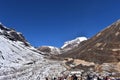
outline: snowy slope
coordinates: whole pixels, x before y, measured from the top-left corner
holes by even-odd
[[[52,53],[57,54],[61,54],[60,51],[60,49],[56,47],[51,46],[47,46],[51,49],[51,52],[52,50],[51,55]]]
[[[59,48],[51,46],[42,46],[37,49],[43,52],[47,55],[54,55],[63,54],[63,53],[68,51],[76,47],[78,47],[79,44],[83,41],[87,40],[87,38],[85,37],[77,37],[76,39],[68,41],[67,40],[61,48]]]
[[[77,37],[76,39],[68,41],[66,41],[62,47],[61,48],[61,49],[70,50],[75,47],[76,47],[83,41],[87,40],[87,38],[85,37]]]
[[[0,25],[0,80],[46,80],[44,79],[47,75],[48,76],[52,77],[50,76],[60,75],[61,72],[65,70],[64,65],[63,67],[62,62],[58,61],[54,61],[45,59],[41,52],[37,50],[28,43],[21,34],[22,33],[19,33],[14,30],[7,28],[1,24]]]
[[[50,46],[42,46],[37,49],[43,52],[48,55],[56,55],[61,54],[60,49],[56,47]]]

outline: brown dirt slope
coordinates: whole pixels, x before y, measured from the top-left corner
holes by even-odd
[[[120,61],[120,20],[118,20],[118,21],[109,26],[105,29],[100,32],[91,38],[86,41],[82,42],[78,47],[72,50],[61,55],[59,56],[64,57],[69,57],[77,59],[80,59],[92,62],[99,63],[99,64],[107,62],[116,62]]]

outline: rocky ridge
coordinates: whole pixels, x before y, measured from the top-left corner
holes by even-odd
[[[46,59],[44,53],[39,51],[30,45],[25,39],[22,35],[21,33],[14,31],[16,30],[10,29],[1,24],[0,25],[0,80],[45,80],[45,77],[49,77],[58,76],[62,74],[60,73],[66,70],[66,69],[62,63],[61,61],[57,61],[51,60]]]
[[[119,64],[120,60],[120,20],[118,20],[118,21],[109,26],[105,29],[101,31],[97,34],[91,38],[86,41],[83,41],[79,46],[75,48],[70,50],[71,51],[65,52],[66,53],[60,55],[59,57],[65,58],[67,64],[68,63],[70,63],[66,65],[70,66],[72,64],[74,64],[74,66],[70,67],[74,69],[75,68],[83,69],[88,71],[90,71],[88,70],[92,68],[95,71],[101,73],[99,72],[118,73],[120,72],[119,68],[120,68]],[[93,63],[92,66],[85,65],[83,65],[87,63]],[[68,59],[70,58],[71,60]]]

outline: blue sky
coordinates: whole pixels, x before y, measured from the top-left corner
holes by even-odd
[[[89,38],[91,37],[106,27],[120,18],[120,0],[0,0],[0,22],[1,22],[6,26],[10,28],[13,28],[20,32],[24,33],[23,34],[26,38],[33,46],[37,46],[48,45],[59,47],[62,46],[65,41],[71,40],[77,37],[84,36],[88,37]]]

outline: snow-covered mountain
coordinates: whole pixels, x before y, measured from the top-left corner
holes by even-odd
[[[40,51],[45,53],[43,54],[50,55],[54,55],[63,54],[63,53],[72,49],[76,47],[78,47],[78,44],[79,46],[81,42],[87,40],[87,38],[85,37],[77,37],[76,39],[68,41],[67,40],[61,48],[59,48],[51,46],[42,46],[37,49]]]
[[[7,28],[4,25],[0,24],[0,80],[45,80],[45,76],[50,77],[61,75],[59,74],[66,69],[62,64],[62,62],[58,61],[54,61],[45,59],[43,55],[41,54],[44,54],[33,47],[27,42],[21,33],[15,31],[15,30]]]
[[[66,41],[62,47],[61,48],[61,49],[70,50],[76,47],[78,47],[79,44],[83,41],[87,40],[87,38],[85,37],[77,37],[76,39],[68,41]]]
[[[63,54],[59,55],[59,57],[66,58],[69,60],[70,58],[70,61],[66,63],[70,64],[74,64],[75,66],[74,68],[84,69],[84,70],[88,71],[89,68],[90,70],[90,68],[97,72],[102,73],[100,72],[115,73],[114,77],[115,76],[119,76],[120,78],[120,74],[117,73],[120,73],[120,20],[119,20],[114,23],[110,25],[106,28],[98,33],[94,36],[86,41],[81,43],[78,47],[74,48],[69,51],[67,51]],[[84,66],[86,62],[86,64],[91,64],[92,62],[92,66],[90,65]]]
[[[60,49],[56,47],[50,46],[42,46],[37,49],[43,52],[47,55],[56,55],[61,54]]]
[[[70,54],[69,52],[67,52],[68,56],[66,55],[67,57],[69,56],[70,57],[74,57],[78,59],[83,59],[84,61],[84,59],[88,61],[92,61],[96,63],[112,62],[119,62],[120,60],[120,20],[119,20],[114,23],[110,25],[106,28],[98,33],[94,36],[85,42],[84,45],[77,47],[77,49],[75,50],[71,50]]]

